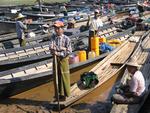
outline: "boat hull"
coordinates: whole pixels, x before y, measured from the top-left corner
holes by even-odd
[[[0,27],[1,25],[0,30],[0,35],[3,34],[11,33],[16,32],[16,26],[15,22],[7,21],[0,21]],[[31,24],[27,26],[29,30],[30,29],[35,29],[39,28],[42,23],[40,24],[40,23],[35,24],[37,23],[33,24]]]
[[[43,84],[46,83],[47,83],[53,80],[52,72],[45,72],[43,73],[37,74],[30,76],[31,75],[27,76],[13,79],[5,80],[1,79],[0,82],[0,99],[3,99],[17,94],[31,89],[38,86]],[[70,65],[70,69],[71,73],[76,72],[93,64],[100,61],[110,53],[106,53],[101,56],[97,57],[94,59],[87,60],[86,62],[82,62],[78,64],[76,64]]]

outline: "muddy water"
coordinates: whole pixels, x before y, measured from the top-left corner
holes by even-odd
[[[150,100],[149,102],[150,98],[150,95],[149,95],[142,107],[139,112],[140,113],[150,113],[150,106],[149,108],[150,104]]]
[[[0,113],[12,113],[12,109],[13,109],[13,113],[47,113],[51,112],[41,106],[45,105],[53,99],[54,92],[53,86],[53,82],[51,82],[46,84],[45,84],[22,93],[14,96],[9,99],[5,100],[4,101],[0,103]],[[71,106],[63,110],[62,109],[62,113],[74,113],[78,111],[89,112],[96,113],[101,110],[103,113],[108,113],[110,107],[110,100],[109,102],[110,92],[114,89],[112,86],[116,81],[118,78],[118,76],[116,75],[107,82],[100,87],[95,90],[94,91],[75,103]],[[93,68],[97,63],[91,65],[86,68],[82,69],[79,71],[71,73],[71,83],[75,83],[80,78],[80,74]],[[104,111],[105,109],[105,112]]]

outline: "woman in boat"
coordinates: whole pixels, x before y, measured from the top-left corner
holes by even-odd
[[[102,20],[99,18],[99,10],[97,9],[94,11],[94,18],[91,20],[91,23],[89,19],[88,23],[87,23],[87,27],[89,25],[91,26],[89,27],[89,41],[88,42],[89,42],[89,50],[91,50],[91,37],[93,37],[98,34],[97,33],[103,25],[103,23]],[[90,23],[90,24],[89,23]]]
[[[70,95],[70,76],[69,65],[68,58],[69,54],[73,53],[72,52],[71,43],[71,41],[68,36],[64,35],[64,31],[63,26],[64,28],[64,23],[60,21],[56,21],[54,24],[54,29],[56,34],[55,34],[51,37],[50,44],[50,50],[53,55],[56,55],[57,63],[58,78],[58,82],[59,96],[60,101],[65,101],[67,96],[68,98]],[[56,81],[56,74],[54,77],[55,97],[57,97],[56,94],[57,96]],[[52,63],[54,64],[53,66],[57,64]]]
[[[20,13],[19,13],[17,18],[15,19],[17,19],[16,24],[16,29],[17,35],[19,42],[19,43],[21,47],[25,47],[26,46],[25,33],[27,30],[27,25],[25,24],[27,24],[25,20],[25,16]]]
[[[127,65],[127,69],[130,75],[130,80],[128,76],[127,83],[126,85],[121,85],[123,86],[118,89],[117,88],[117,93],[119,94],[114,94],[112,98],[112,99],[115,103],[122,104],[135,104],[140,102],[145,93],[145,80],[143,75],[141,71],[138,70],[139,66],[136,62],[135,59],[132,58],[129,63],[125,64]]]

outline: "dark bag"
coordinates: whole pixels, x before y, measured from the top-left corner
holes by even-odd
[[[98,83],[99,82],[97,74],[96,74],[93,72],[83,72],[85,73],[81,74],[81,78],[80,79],[82,84],[84,88],[91,88],[95,87]]]

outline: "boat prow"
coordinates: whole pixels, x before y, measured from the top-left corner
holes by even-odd
[[[149,73],[150,67],[150,51],[148,51],[146,50],[150,48],[149,42],[150,44],[150,33],[141,43],[141,45],[139,45],[134,53],[131,57],[131,58],[136,56],[137,60],[137,62],[140,66],[140,69],[144,76],[146,83],[146,92],[140,103],[132,104],[116,104],[116,103],[113,105],[110,113],[138,113],[140,109],[144,103],[149,94],[150,90],[150,77]],[[126,79],[128,74],[124,74],[123,79],[122,77],[121,82],[122,84],[125,83]]]
[[[108,80],[115,75],[123,71],[124,69],[124,65],[111,65],[114,63],[122,63],[122,64],[126,63],[129,58],[135,49],[138,43],[139,42],[127,40],[119,47],[111,53],[99,63],[92,69],[91,68],[90,72],[92,71],[96,74],[98,75],[99,82],[94,88],[88,89],[83,89],[81,83],[80,85],[80,80],[71,87],[71,96],[66,99],[68,100],[59,103],[61,107],[66,107],[72,104],[81,98],[85,96],[89,93],[96,89],[97,88]],[[140,38],[145,36],[146,35],[145,31],[138,31],[131,37],[133,38],[137,37],[140,41]],[[58,105],[57,104],[57,102],[52,101],[50,104],[54,106]]]

